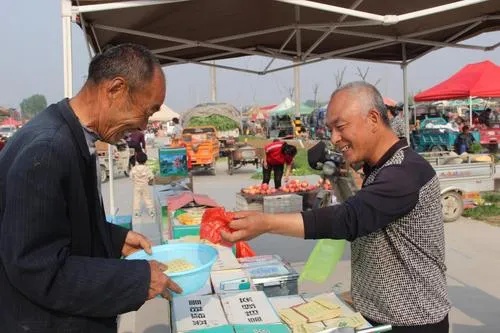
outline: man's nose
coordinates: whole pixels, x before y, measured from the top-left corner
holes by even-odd
[[[331,135],[331,140],[332,144],[336,145],[339,141],[340,143],[341,138],[339,133],[337,132],[339,131],[332,130]]]

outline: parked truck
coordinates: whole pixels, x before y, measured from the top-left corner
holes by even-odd
[[[190,127],[211,126],[216,129],[216,134],[219,145],[220,156],[226,156],[229,149],[233,148],[239,137],[242,129],[240,112],[232,105],[225,103],[206,103],[198,105],[184,113],[182,117],[182,122],[184,127]]]
[[[445,223],[457,220],[462,214],[464,210],[464,196],[472,192],[482,192],[493,191],[495,187],[494,183],[495,165],[493,158],[489,155],[485,154],[470,155],[466,154],[461,155],[457,155],[453,153],[422,153],[421,155],[428,160],[435,170],[440,183],[442,204]]]

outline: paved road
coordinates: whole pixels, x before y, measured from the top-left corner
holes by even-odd
[[[452,333],[500,333],[500,228],[461,217],[459,221],[445,225],[449,292],[453,307],[450,316]],[[242,169],[231,176],[227,176],[225,163],[219,163],[216,177],[201,173],[194,176],[195,192],[209,195],[226,208],[231,209],[235,207],[235,193],[245,186],[259,182],[249,178],[256,168],[249,166]],[[278,236],[267,235],[252,241],[251,245],[260,254],[279,254],[294,265],[298,270],[302,269],[303,263],[307,258],[315,242]],[[350,254],[347,250],[333,275],[325,284],[302,283],[300,290],[318,292],[334,289],[339,290],[348,290],[350,285]],[[115,180],[115,202],[120,214],[131,214],[132,186],[129,178],[121,177]],[[108,184],[103,185],[103,196],[106,206],[109,195]]]

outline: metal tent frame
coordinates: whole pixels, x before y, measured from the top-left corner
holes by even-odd
[[[66,97],[72,97],[72,70],[71,23],[75,22],[83,28],[90,52],[100,52],[105,45],[117,43],[139,41],[154,52],[163,66],[190,63],[260,75],[293,68],[296,88],[300,79],[297,67],[329,59],[343,59],[374,62],[396,65],[402,67],[404,101],[408,100],[407,66],[412,62],[439,48],[448,47],[487,51],[495,50],[500,44],[482,46],[457,43],[483,32],[500,29],[500,4],[494,0],[461,0],[454,2],[443,0],[421,0],[410,3],[398,0],[386,0],[382,3],[375,0],[315,0],[137,0],[131,1],[61,0],[61,7],[63,34],[64,92]],[[262,56],[270,59],[264,68],[252,69],[216,64],[213,60],[252,55]],[[113,177],[110,177],[110,209],[114,215]],[[275,59],[288,60],[293,64],[272,68]],[[185,16],[193,16],[190,24],[179,24]],[[405,102],[404,111],[405,120],[408,124],[408,106]],[[211,28],[206,28],[207,20],[212,24]],[[409,129],[407,125],[405,136],[409,137]],[[438,17],[441,12],[448,15]],[[225,25],[223,19],[231,21]]]

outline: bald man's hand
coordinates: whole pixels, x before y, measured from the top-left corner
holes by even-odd
[[[302,216],[300,213],[288,214],[268,214],[255,211],[242,211],[235,213],[235,218],[229,225],[233,232],[220,231],[222,238],[233,243],[242,240],[250,240],[265,233],[270,233],[288,236],[299,237],[304,238],[304,229]]]

